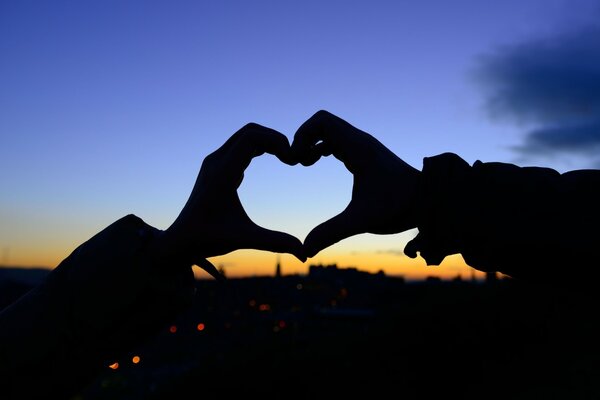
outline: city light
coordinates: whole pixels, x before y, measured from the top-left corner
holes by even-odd
[[[174,334],[175,333],[177,332],[177,327],[176,325],[172,325],[171,327],[170,325],[169,332]]]
[[[141,360],[139,356],[138,357],[137,355],[132,358],[132,363],[134,364],[138,364],[140,361]]]
[[[110,365],[109,364],[109,368],[115,370],[119,368],[119,364],[120,363],[116,362],[114,363]]]
[[[197,330],[199,331],[203,331],[205,328],[205,324],[203,323],[198,323],[197,326]]]

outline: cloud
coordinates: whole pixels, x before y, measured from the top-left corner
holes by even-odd
[[[479,80],[483,82],[487,97],[487,106],[493,116],[525,123],[533,127],[526,134],[522,145],[514,148],[520,153],[542,155],[571,154],[584,155],[595,158],[600,144],[600,26],[584,29],[555,37],[542,39],[505,47],[492,54],[483,57],[477,73]]]
[[[377,249],[376,254],[389,254],[399,256],[405,256],[405,254],[402,250],[398,249],[386,249],[382,250],[378,250]]]
[[[559,124],[552,126],[547,126],[530,131],[525,138],[523,145],[514,147],[514,150],[524,153],[534,154],[539,153],[545,154],[549,152],[559,152],[557,151],[576,153],[589,156],[595,156],[600,149],[600,119],[571,124]]]

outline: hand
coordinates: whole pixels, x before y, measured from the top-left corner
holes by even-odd
[[[404,231],[416,227],[416,220],[414,199],[420,172],[403,161],[372,136],[358,129],[336,116],[326,111],[319,111],[303,124],[296,132],[292,146],[293,161],[308,166],[318,161],[321,156],[333,155],[345,164],[346,168],[354,175],[352,198],[346,209],[338,215],[314,228],[308,235],[304,243],[306,255],[312,257],[325,248],[341,240],[360,233],[390,234]]]
[[[277,156],[280,160],[289,164],[290,150],[288,139],[282,134],[266,127],[251,123],[245,126],[228,139],[223,146],[205,158],[190,197],[178,217],[165,233],[165,239],[171,249],[176,248],[178,253],[183,254],[193,262],[201,266],[206,265],[205,258],[225,254],[238,249],[254,249],[290,253],[302,261],[306,260],[302,243],[296,238],[288,234],[263,228],[254,223],[244,210],[239,198],[237,190],[243,179],[244,172],[254,157],[267,153]]]

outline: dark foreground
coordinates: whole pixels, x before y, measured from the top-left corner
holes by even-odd
[[[600,399],[600,327],[597,304],[588,295],[507,280],[479,283],[463,281],[406,283],[399,279],[350,271],[313,269],[311,275],[228,280],[224,285],[213,281],[197,281],[198,293],[194,307],[157,336],[121,360],[117,369],[108,369],[77,397],[83,399],[213,399],[236,398],[282,399],[400,398],[407,399],[443,398],[476,399]],[[140,356],[139,364],[132,363],[133,356]]]

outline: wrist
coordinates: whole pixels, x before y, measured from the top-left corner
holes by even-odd
[[[407,254],[415,255],[418,250],[429,265],[438,265],[448,255],[461,253],[464,247],[466,230],[464,218],[465,212],[472,209],[469,203],[470,197],[469,183],[471,178],[471,168],[468,163],[455,154],[445,153],[440,155],[424,159],[423,169],[418,179],[414,206],[416,218],[416,226],[419,230],[418,236],[410,242],[405,250]]]
[[[194,233],[189,229],[185,228],[179,224],[174,224],[164,231],[158,231],[154,234],[151,242],[149,246],[148,258],[153,261],[160,263],[178,263],[176,264],[186,263],[193,264],[195,259],[202,256],[199,247],[197,243],[198,239]]]
[[[393,197],[393,210],[391,214],[395,233],[403,232],[417,227],[420,219],[422,192],[421,190],[422,172],[403,162],[398,169],[397,168],[391,181],[391,186],[394,190]]]
[[[408,197],[407,204],[405,230],[412,229],[417,227],[421,218],[422,210],[422,175],[421,171],[413,168],[409,175],[408,184],[404,186],[407,189],[404,195]]]

